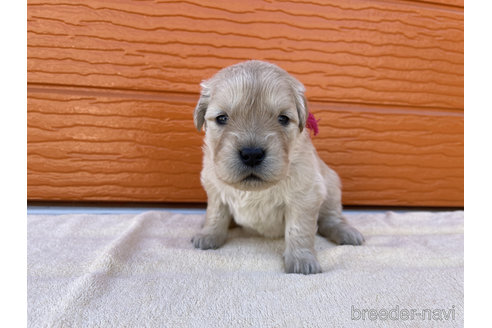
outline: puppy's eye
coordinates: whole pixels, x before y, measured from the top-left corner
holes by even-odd
[[[282,115],[278,116],[278,121],[281,125],[286,126],[289,124],[290,118],[285,115]]]
[[[216,120],[217,124],[221,125],[225,125],[226,124],[228,120],[228,116],[226,115],[220,115],[216,117]]]

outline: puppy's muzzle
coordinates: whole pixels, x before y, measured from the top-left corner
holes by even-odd
[[[242,162],[244,164],[249,167],[254,167],[260,165],[263,160],[265,157],[265,153],[264,149],[256,147],[245,147],[239,150],[239,155]]]

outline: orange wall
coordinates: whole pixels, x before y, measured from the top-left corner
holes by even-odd
[[[182,2],[90,1],[28,1],[28,198],[33,200],[152,201],[173,201],[198,202],[207,200],[198,179],[201,163],[201,136],[193,127],[192,114],[199,90],[199,82],[223,67],[251,58],[273,61],[290,72],[306,85],[311,110],[320,120],[320,134],[313,139],[323,159],[340,174],[344,187],[344,203],[362,205],[400,205],[463,206],[463,3],[458,1],[330,1],[223,1],[191,1]]]

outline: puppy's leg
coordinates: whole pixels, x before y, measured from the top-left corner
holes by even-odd
[[[285,216],[286,225],[285,230],[285,236],[286,248],[284,254],[285,269],[287,273],[292,273],[313,274],[321,272],[321,267],[314,253],[314,241],[316,230],[316,226],[317,212],[312,209],[304,208],[298,210],[291,208],[287,208]]]
[[[355,228],[348,224],[342,214],[342,209],[341,204],[330,204],[330,201],[325,201],[321,207],[318,222],[318,230],[321,235],[340,245],[361,245],[364,241],[363,235]]]
[[[215,249],[223,245],[226,240],[228,228],[232,217],[229,209],[227,205],[221,202],[218,196],[208,194],[208,202],[206,214],[206,219],[202,230],[192,238],[192,242],[195,248],[206,249]]]

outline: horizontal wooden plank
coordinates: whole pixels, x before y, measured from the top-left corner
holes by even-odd
[[[74,88],[45,88],[31,85],[28,89],[28,199],[33,200],[161,201],[202,202],[207,199],[199,181],[202,135],[193,128],[192,114],[197,95],[142,92],[129,92]],[[344,203],[352,205],[392,205],[463,206],[463,115],[453,111],[338,104],[310,102],[310,109],[320,120],[320,133],[313,141],[323,159],[340,174],[344,187]]]
[[[278,64],[299,78],[307,87],[307,96],[314,101],[413,106],[463,110],[463,9],[446,6],[428,5],[424,2],[351,0],[319,1],[231,1],[218,3],[212,0],[163,1],[155,2],[127,1],[90,1],[28,0],[28,18],[28,82],[32,83],[124,89],[166,91],[197,94],[199,82],[215,73],[220,68],[251,58],[267,60]]]
[[[403,3],[406,5],[423,6],[427,8],[429,7],[444,10],[447,8],[445,6],[456,7],[452,9],[460,9],[464,8],[464,0],[373,0],[370,2],[382,4],[389,3],[393,4],[398,3]],[[296,0],[296,2],[311,3],[315,3],[319,5],[323,5],[327,2],[324,0]],[[278,1],[292,1],[290,0],[275,0]]]
[[[412,1],[423,4],[424,5],[431,4],[444,5],[461,8],[464,8],[464,0],[410,0]]]

